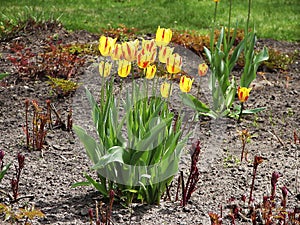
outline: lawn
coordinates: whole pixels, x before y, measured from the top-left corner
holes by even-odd
[[[71,0],[67,1],[61,0],[11,0],[2,2],[0,8],[0,25],[4,21],[8,19],[13,22],[19,19],[26,19],[29,15],[37,20],[59,19],[68,30],[80,30],[82,29],[97,33],[101,32],[101,28],[114,28],[124,25],[127,27],[135,27],[142,33],[154,33],[159,25],[165,27],[181,31],[195,31],[201,33],[207,33],[213,19],[214,7],[214,2],[211,0],[158,0],[154,1],[138,0],[91,0],[87,1],[83,0]],[[278,40],[299,41],[300,33],[299,19],[300,5],[298,0],[271,0],[267,1],[257,0],[252,2],[251,24],[254,24],[260,38],[272,38]],[[238,21],[241,28],[243,28],[245,24],[247,16],[248,0],[240,0],[238,1],[233,1],[232,14],[232,23]],[[221,0],[218,7],[217,21],[222,25],[226,26],[228,20],[229,0]]]

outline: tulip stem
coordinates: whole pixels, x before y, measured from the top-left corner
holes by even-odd
[[[199,77],[199,82],[198,86],[197,97],[199,100],[200,96],[200,89],[201,79]]]
[[[238,120],[239,123],[240,121],[244,107],[243,102],[241,102],[241,106],[239,115]]]

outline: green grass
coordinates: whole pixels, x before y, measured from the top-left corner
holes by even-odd
[[[84,29],[96,33],[100,33],[101,28],[118,27],[123,24],[127,27],[134,27],[143,33],[154,33],[158,26],[184,31],[196,31],[200,33],[207,33],[208,29],[211,25],[214,9],[214,2],[210,0],[100,0],[12,0],[8,1],[2,1],[0,7],[0,21],[8,18],[11,20],[23,19],[30,15],[38,20],[59,19],[68,30],[77,30]],[[252,6],[251,25],[254,22],[259,38],[271,38],[279,40],[300,41],[300,27],[299,23],[300,5],[299,0],[252,0]],[[243,28],[246,20],[248,0],[233,1],[232,22],[239,21],[239,27]],[[229,4],[229,0],[221,0],[218,7],[218,11],[217,20],[220,25],[227,25]]]

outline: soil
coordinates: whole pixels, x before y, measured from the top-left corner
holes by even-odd
[[[266,107],[267,109],[255,115],[246,115],[239,124],[235,119],[224,118],[216,120],[201,117],[197,123],[189,123],[193,129],[193,134],[183,151],[180,168],[186,175],[189,171],[191,146],[198,138],[202,144],[199,162],[200,179],[194,192],[186,207],[180,206],[180,201],[174,202],[177,183],[176,175],[171,190],[171,199],[162,200],[160,205],[146,205],[134,203],[130,209],[116,202],[113,207],[112,216],[113,224],[179,224],[184,225],[201,224],[205,225],[210,224],[209,212],[221,213],[221,206],[224,215],[228,214],[230,207],[238,202],[242,195],[249,196],[252,179],[254,156],[261,156],[265,159],[258,167],[253,193],[254,201],[261,204],[264,195],[270,195],[272,173],[276,170],[280,175],[277,192],[277,205],[280,204],[281,187],[285,186],[289,189],[287,208],[293,210],[300,207],[300,141],[294,140],[294,135],[300,136],[300,83],[299,68],[299,53],[286,70],[275,69],[271,70],[261,67],[254,83],[250,98],[245,104],[246,108]],[[99,36],[85,31],[69,32],[57,24],[47,23],[41,26],[28,27],[0,42],[0,73],[7,72],[12,74],[1,81],[0,92],[0,149],[5,151],[4,163],[12,162],[17,165],[16,155],[20,152],[25,156],[25,167],[22,172],[19,188],[19,196],[31,195],[35,197],[27,201],[45,214],[44,218],[32,220],[32,224],[89,224],[88,209],[95,208],[95,200],[102,201],[101,195],[91,187],[70,188],[73,183],[85,180],[83,173],[93,174],[89,169],[92,164],[86,154],[83,146],[73,132],[56,127],[48,131],[43,149],[39,151],[30,151],[25,148],[26,140],[23,129],[25,122],[25,99],[37,100],[41,106],[46,107],[45,101],[49,98],[65,124],[68,113],[73,108],[73,123],[81,125],[92,131],[90,112],[83,91],[84,85],[97,94],[100,82],[96,64],[100,60],[100,56],[86,56],[84,66],[78,70],[74,79],[84,84],[75,93],[67,97],[56,96],[49,84],[42,79],[35,79],[34,76],[24,79],[17,72],[16,68],[7,58],[11,52],[9,46],[15,42],[23,43],[34,52],[43,52],[50,36],[56,35],[63,44],[74,43],[97,43]],[[257,47],[267,46],[287,54],[294,54],[296,50],[300,50],[300,44],[266,39],[258,41]],[[190,75],[197,74],[197,65],[204,60],[180,46],[176,47],[184,56],[185,71]],[[246,146],[248,161],[239,162],[242,146],[238,131],[248,129],[252,139]],[[16,169],[12,166],[0,184],[0,189],[10,193],[10,180],[14,175]],[[208,76],[201,79],[201,98],[209,99],[205,85]],[[235,224],[253,224],[248,220],[239,216]],[[178,107],[175,93],[171,107]],[[224,216],[223,224],[230,224],[230,219]],[[241,75],[241,70],[234,70],[237,76]],[[199,84],[199,77],[194,82]]]

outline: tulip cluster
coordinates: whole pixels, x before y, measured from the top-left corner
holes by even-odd
[[[121,43],[117,43],[117,40],[110,37],[101,36],[99,42],[99,50],[102,55],[107,57],[111,57],[111,59],[118,62],[118,75],[123,78],[127,77],[130,74],[133,62],[135,62],[139,68],[144,70],[145,79],[153,79],[156,73],[157,69],[155,62],[156,62],[157,58],[160,63],[165,65],[166,70],[170,75],[170,77],[181,72],[182,62],[182,57],[177,53],[173,53],[174,49],[168,46],[172,38],[172,30],[158,27],[155,39],[138,41],[138,39]],[[186,76],[181,76],[179,85],[181,92],[190,92],[194,80]],[[103,61],[99,63],[99,72],[102,77],[107,77],[111,74],[112,64],[110,61]],[[162,97],[167,98],[171,93],[172,88],[170,83],[164,81],[161,86],[161,93]],[[209,67],[205,64],[199,64],[198,74],[204,77]]]
[[[160,26],[157,31],[156,39],[148,40],[142,40],[141,47],[140,46],[140,42],[137,38],[135,41],[130,41],[121,43],[116,43],[117,39],[114,39],[110,37],[101,36],[99,42],[99,49],[100,53],[104,56],[110,56],[112,60],[118,61],[118,75],[123,78],[127,77],[131,71],[132,62],[136,61],[137,64],[140,69],[144,69],[144,72],[147,79],[152,79],[156,72],[156,66],[154,63],[157,57],[157,49],[159,46],[159,60],[163,63],[170,62],[166,65],[172,72],[180,71],[180,66],[177,61],[182,59],[176,55],[169,59],[172,55],[173,49],[168,47],[167,46],[171,39],[172,35],[172,31],[169,29],[160,28]],[[112,63],[108,62],[100,62],[99,67],[99,72],[101,76],[106,77],[111,73]]]

